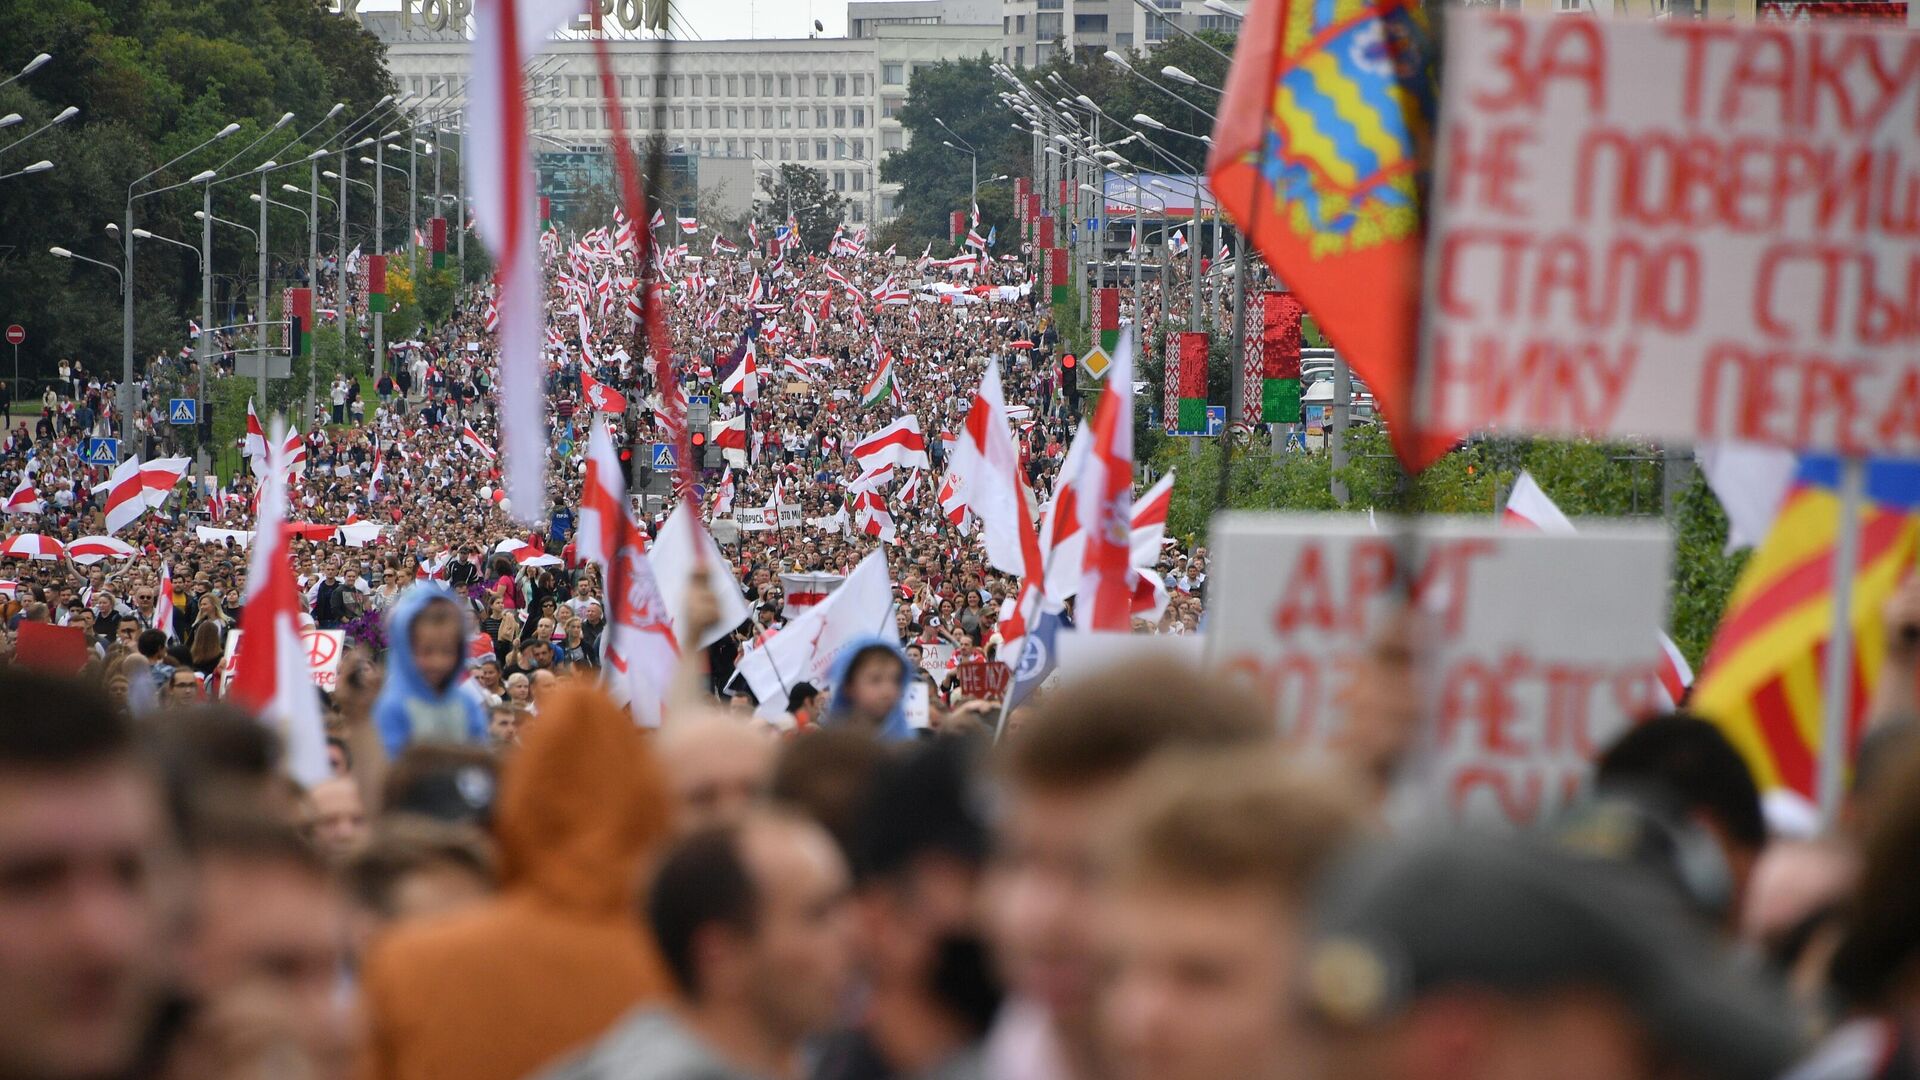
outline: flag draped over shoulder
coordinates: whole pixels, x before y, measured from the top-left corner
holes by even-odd
[[[1209,182],[1218,201],[1374,394],[1388,423],[1397,454],[1410,469],[1422,468],[1446,452],[1453,441],[1444,435],[1417,435],[1413,396],[1422,251],[1421,220],[1433,150],[1436,48],[1419,4],[1412,0],[1255,0],[1248,9],[1216,122],[1208,165]]]
[[[1719,726],[1747,760],[1762,791],[1772,800],[1787,792],[1816,804],[1821,745],[1824,661],[1833,623],[1835,551],[1840,519],[1839,462],[1833,457],[1806,457],[1770,532],[1742,571],[1730,597],[1689,705]],[[1850,608],[1852,681],[1845,753],[1851,758],[1864,725],[1866,704],[1877,679],[1884,649],[1881,608],[1911,567],[1920,548],[1920,462],[1869,461],[1866,470]]]

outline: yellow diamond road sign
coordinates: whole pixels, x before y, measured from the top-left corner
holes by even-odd
[[[1095,345],[1083,356],[1082,361],[1087,371],[1096,379],[1104,377],[1112,363],[1111,359],[1100,346]]]

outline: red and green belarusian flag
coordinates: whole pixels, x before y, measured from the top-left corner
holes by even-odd
[[[538,202],[540,229],[542,233],[549,231],[554,227],[551,218],[551,198],[543,195],[538,197]]]
[[[1180,332],[1178,392],[1178,431],[1194,433],[1207,431],[1208,367],[1209,335],[1203,331]]]
[[[1117,346],[1119,330],[1119,289],[1115,287],[1098,287],[1094,291],[1095,300],[1094,311],[1097,340],[1101,350],[1111,357]]]
[[[310,355],[312,348],[313,318],[313,297],[312,288],[288,288],[284,307],[289,321],[289,343],[291,356]]]
[[[1301,419],[1301,351],[1303,306],[1290,292],[1274,290],[1264,293],[1262,334],[1264,347],[1260,401],[1261,421],[1265,423],[1299,423]]]
[[[390,309],[389,298],[387,290],[387,258],[383,255],[369,255],[367,259],[367,276],[368,310],[374,313],[387,313]]]
[[[881,402],[892,395],[894,380],[894,362],[891,352],[882,354],[874,376],[862,389],[860,403],[863,407]]]
[[[447,218],[437,215],[429,220],[430,248],[432,255],[431,265],[435,269],[444,269],[447,253]]]

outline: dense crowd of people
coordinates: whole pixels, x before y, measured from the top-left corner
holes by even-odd
[[[1401,624],[1362,661],[1340,740],[1319,756],[1284,743],[1270,702],[1170,658],[1078,673],[1007,713],[951,677],[959,664],[998,656],[1013,579],[989,566],[977,533],[941,494],[942,466],[987,364],[999,364],[1024,478],[1037,507],[1051,498],[1083,407],[1042,304],[1017,261],[938,266],[837,241],[828,257],[758,248],[667,262],[669,330],[689,394],[712,399],[712,433],[744,431],[695,495],[731,566],[695,571],[675,622],[684,648],[659,728],[642,728],[604,689],[609,598],[579,535],[589,425],[602,422],[647,465],[686,407],[668,400],[624,309],[637,271],[617,227],[546,244],[551,444],[545,528],[525,530],[501,500],[489,294],[475,289],[446,323],[395,349],[376,379],[328,381],[297,435],[289,512],[302,619],[346,644],[325,680],[325,774],[294,781],[287,741],[227,697],[229,649],[246,609],[258,469],[176,493],[120,531],[130,558],[9,561],[0,670],[0,1077],[696,1080],[1367,1078],[1896,1078],[1919,1073],[1920,677],[1884,678],[1839,826],[1817,841],[1773,834],[1748,765],[1715,726],[1682,713],[1648,719],[1599,749],[1585,797],[1524,838],[1388,823],[1389,794],[1420,775],[1420,636]],[[8,433],[0,479],[45,501],[7,525],[64,541],[106,532],[101,472],[79,464],[79,440],[110,429],[116,387],[70,365],[36,421]],[[761,702],[732,677],[742,658],[799,616],[781,574],[848,575],[872,550],[886,551],[895,627],[846,646],[827,678]],[[1173,542],[1142,566],[1164,588],[1134,629],[1187,635],[1201,626],[1207,551]],[[855,444],[910,412],[926,436],[926,463],[885,479],[880,515]],[[1887,611],[1885,671],[1920,672],[1920,587],[1908,587]],[[675,497],[638,467],[630,475],[644,527],[659,529]],[[1152,326],[1185,300],[1151,289],[1137,318]],[[798,506],[800,525],[754,528],[760,506]],[[924,685],[925,721],[903,723],[904,702]],[[53,626],[79,654],[48,654]]]

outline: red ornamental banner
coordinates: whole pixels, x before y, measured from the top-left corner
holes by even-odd
[[[1179,396],[1184,399],[1206,399],[1208,392],[1208,359],[1209,335],[1203,331],[1181,331],[1178,349],[1179,369]]]
[[[1019,219],[1021,228],[1021,238],[1023,242],[1030,240],[1032,231],[1031,216],[1029,210],[1032,181],[1030,177],[1015,177],[1015,201],[1016,215]]]
[[[436,254],[444,254],[447,249],[447,221],[445,217],[436,216],[429,220],[430,250]]]
[[[1095,289],[1095,331],[1117,331],[1119,327],[1119,290],[1115,287],[1100,287]]]
[[[1051,215],[1042,214],[1038,219],[1038,228],[1039,238],[1037,242],[1039,247],[1049,249],[1054,247],[1054,221]]]
[[[375,254],[366,257],[367,273],[367,299],[369,312],[384,313],[389,310],[389,302],[387,294],[387,256]]]
[[[950,212],[950,231],[949,238],[950,242],[958,239],[962,234],[966,226],[966,216],[964,212],[957,210]]]
[[[1037,223],[1042,217],[1040,202],[1040,195],[1036,193],[1029,193],[1026,197],[1026,209],[1028,220]]]
[[[1049,276],[1049,283],[1055,287],[1066,286],[1069,282],[1068,252],[1061,248],[1048,249],[1052,252]]]
[[[1267,351],[1265,331],[1267,308],[1265,298],[1276,293],[1254,293],[1245,308],[1245,348],[1242,360],[1242,375],[1241,413],[1237,421],[1250,427],[1261,424],[1262,416],[1261,396]],[[1297,353],[1294,370],[1298,371]]]
[[[1073,207],[1074,190],[1069,181],[1062,180],[1058,182],[1059,197],[1058,204],[1063,208]]]

